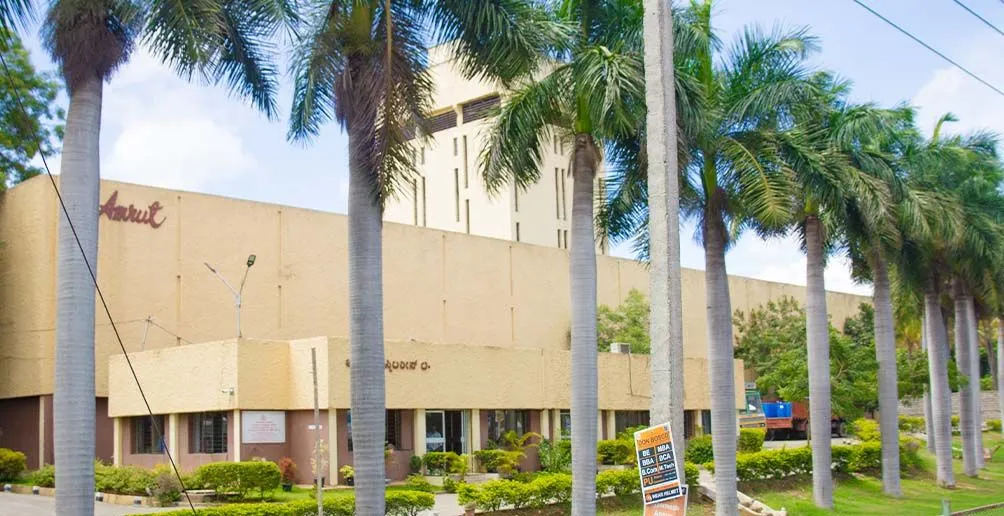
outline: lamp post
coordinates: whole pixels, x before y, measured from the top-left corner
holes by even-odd
[[[249,270],[255,264],[256,255],[252,254],[248,257],[242,280],[238,289],[236,289],[212,266],[208,262],[204,262],[205,266],[230,289],[234,297],[236,318],[237,337],[242,338],[241,319],[242,294]]]

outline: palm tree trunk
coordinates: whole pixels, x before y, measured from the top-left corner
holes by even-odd
[[[382,259],[382,209],[373,187],[376,171],[368,168],[359,152],[369,141],[350,125],[349,130],[349,188],[348,211],[349,241],[349,325],[351,366],[350,373],[352,432],[354,464],[355,501],[357,514],[382,515],[385,511],[385,435],[386,431],[383,318]]]
[[[644,22],[647,119],[648,187],[650,253],[651,395],[650,421],[657,424],[668,420],[675,435],[674,451],[681,482],[685,481],[683,463],[684,443],[682,301],[679,219],[679,185],[677,155],[675,87],[673,61],[673,30],[670,3],[660,0],[646,0]]]
[[[971,412],[974,440],[973,439],[975,465],[978,470],[984,467],[983,454],[981,401],[979,337],[975,304],[972,295],[966,297],[966,305],[968,333],[967,333],[970,358],[969,370],[970,382]]]
[[[927,334],[929,338],[928,355],[933,426],[933,438],[935,442],[938,486],[946,487],[955,487],[955,481],[952,466],[951,441],[951,393],[948,382],[947,359],[947,337],[937,291],[931,287],[924,294],[925,310],[925,322]]]
[[[925,433],[927,440],[927,446],[928,450],[932,455],[936,453],[934,435],[934,424],[932,410],[932,405],[930,391],[930,385],[925,385],[923,396],[923,407],[925,423]],[[926,308],[922,308],[921,331],[921,347],[925,357],[929,357],[929,344],[930,340],[927,331],[927,322]]]
[[[999,316],[997,321],[998,325],[997,346],[997,398],[1002,422],[1004,422],[1004,316]],[[1002,435],[1004,435],[1004,425],[1002,425]]]
[[[977,476],[977,466],[974,455],[975,450],[972,406],[972,389],[970,385],[971,363],[968,332],[969,331],[966,296],[957,280],[953,285],[954,309],[954,339],[957,369],[963,382],[959,387],[960,409],[960,418],[959,424],[962,442],[964,471],[967,476]]]
[[[883,492],[889,496],[901,497],[900,476],[897,372],[895,333],[890,283],[885,258],[880,251],[876,251],[873,258],[872,269],[874,280],[874,321],[876,348],[878,367],[880,429],[882,446],[882,466]]]
[[[579,134],[576,138],[573,177],[572,241],[570,245],[572,397],[571,411],[573,491],[572,498],[572,514],[578,516],[592,516],[596,514],[597,433],[598,389],[596,310],[596,256],[593,224],[595,163],[594,145],[590,136]]]
[[[833,508],[832,496],[831,417],[830,361],[824,275],[825,261],[822,225],[818,217],[811,215],[805,219],[805,236],[807,252],[806,323],[808,354],[808,365],[810,428],[813,465],[813,493],[816,506],[824,508]]]
[[[96,271],[98,244],[98,210],[100,190],[99,146],[103,88],[102,80],[96,77],[76,84],[70,95],[61,162],[60,188],[67,212],[76,231],[76,238],[65,217],[59,217],[58,261],[57,323],[53,417],[57,491],[55,502],[55,514],[94,515],[95,401],[95,287],[87,265]]]
[[[715,504],[717,516],[733,516],[738,513],[736,466],[737,424],[734,371],[734,356],[731,307],[725,258],[726,230],[722,216],[722,203],[719,192],[714,192],[708,202],[705,214],[704,243],[705,248],[707,312],[709,344],[708,349],[710,375],[712,434],[715,469]]]

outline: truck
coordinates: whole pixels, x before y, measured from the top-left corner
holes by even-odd
[[[763,429],[767,428],[765,415],[763,410],[763,406],[760,394],[755,385],[751,383],[746,383],[745,388],[745,399],[744,408],[740,410],[737,417],[739,429],[753,428],[751,429]]]
[[[762,403],[768,440],[803,439],[807,437],[809,428],[808,424],[809,416],[807,401],[788,402],[779,400]],[[830,429],[831,436],[843,437],[847,434],[845,421],[836,415],[832,415]]]

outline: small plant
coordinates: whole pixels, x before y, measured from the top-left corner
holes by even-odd
[[[339,469],[339,473],[341,474],[345,481],[347,485],[354,485],[354,468],[349,465],[344,465]]]
[[[990,419],[986,420],[986,424],[989,431],[1000,432],[1002,429],[1002,419]]]
[[[868,419],[860,418],[862,419],[855,420],[852,425],[852,431],[857,438],[863,442],[879,442],[881,438],[878,422]]]
[[[418,455],[412,455],[409,459],[409,469],[412,474],[416,474],[421,472],[422,468],[423,462],[422,456]]]
[[[170,467],[162,465],[154,468],[155,477],[151,492],[157,499],[160,505],[165,507],[170,506],[181,499],[181,485]]]
[[[418,491],[431,493],[435,491],[435,490],[432,484],[422,476],[413,474],[408,476],[406,480],[405,485],[408,489]],[[451,480],[447,476],[446,479]]]
[[[713,460],[712,436],[709,434],[694,437],[687,441],[685,456],[686,460],[698,464],[703,464]]]
[[[0,481],[10,481],[15,480],[24,472],[27,467],[26,456],[21,452],[4,448],[0,448]]]
[[[738,453],[754,453],[762,451],[766,431],[761,429],[751,429],[745,428],[740,430],[738,444]]]
[[[281,474],[282,484],[283,490],[289,492],[291,490],[296,478],[297,466],[291,457],[283,457],[278,464]]]
[[[925,421],[923,417],[915,417],[900,415],[899,418],[899,430],[906,432],[917,433],[925,432]]]
[[[35,486],[51,488],[55,486],[55,469],[54,465],[48,464],[32,472],[27,475],[28,482]]]
[[[463,481],[457,481],[450,477],[445,477],[443,480],[443,488],[445,492],[451,494],[455,494],[460,486],[466,483]]]
[[[314,444],[312,452],[310,462],[314,481],[312,482],[315,486],[318,478],[319,480],[328,466],[328,445],[324,440],[320,440]],[[317,455],[320,454],[320,464],[318,464]]]
[[[635,453],[633,442],[627,440],[617,439],[599,441],[597,445],[597,458],[600,463],[606,465],[633,464]]]
[[[551,473],[566,473],[570,471],[571,463],[571,455],[569,446],[563,446],[562,443],[567,443],[570,441],[561,441],[557,443],[546,439],[539,444],[539,459],[541,470]]]

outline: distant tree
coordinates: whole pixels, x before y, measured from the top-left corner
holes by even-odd
[[[64,110],[54,102],[61,85],[53,75],[36,71],[30,60],[29,55],[19,38],[12,32],[0,30],[0,53],[10,72],[10,78],[4,73],[0,78],[0,192],[43,171],[33,160],[38,156],[39,144],[46,157],[56,153],[56,143],[62,139],[62,122],[65,116]],[[24,110],[19,105],[19,98]]]
[[[610,351],[610,345],[615,342],[629,344],[631,353],[648,354],[650,350],[650,307],[648,299],[636,289],[632,289],[625,300],[615,308],[604,305],[598,307],[597,321],[598,341],[598,350],[602,352]]]

